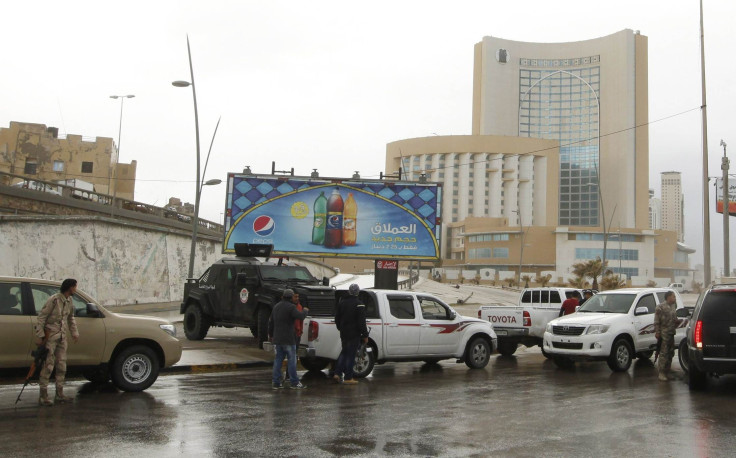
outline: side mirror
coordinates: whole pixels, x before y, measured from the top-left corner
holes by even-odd
[[[452,320],[456,319],[457,315],[457,314],[458,313],[453,310],[451,310],[450,313],[450,319]]]
[[[102,314],[96,304],[91,303],[87,303],[86,306],[86,316],[89,317],[93,317],[97,318],[102,317]]]
[[[637,316],[649,314],[649,309],[646,307],[637,307],[635,310],[635,316]]]
[[[236,285],[239,286],[245,286],[247,283],[247,277],[245,273],[241,272],[242,273],[237,273],[236,278]]]
[[[323,277],[322,280],[322,285],[325,286],[329,286],[329,278],[327,277]]]
[[[682,307],[684,308],[677,309],[676,312],[676,316],[680,318],[684,318],[691,317],[693,312],[693,308],[687,307]]]

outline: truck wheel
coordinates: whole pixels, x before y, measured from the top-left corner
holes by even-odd
[[[645,352],[640,352],[636,354],[636,357],[641,360],[647,360],[651,359],[651,358],[654,353],[653,351],[643,351]]]
[[[110,381],[110,375],[109,371],[105,368],[99,367],[89,369],[85,370],[82,375],[89,381],[95,383],[101,384]]]
[[[688,374],[688,386],[691,391],[702,390],[706,387],[707,381],[707,374],[697,369],[697,368],[693,366],[689,367]]]
[[[321,371],[327,367],[329,363],[328,359],[316,357],[317,358],[300,358],[301,365],[308,371]]]
[[[559,355],[552,355],[552,359],[556,366],[561,369],[570,369],[574,367],[575,363],[573,360],[567,357]]]
[[[685,373],[688,373],[689,369],[688,348],[687,343],[687,339],[682,339],[682,340],[678,348],[678,359],[681,367]]]
[[[257,319],[258,333],[257,331],[258,348],[263,348],[263,344],[268,338],[268,322],[270,317],[271,311],[267,306],[264,305],[258,308]]]
[[[190,340],[202,340],[206,335],[210,326],[199,305],[197,304],[190,304],[185,311],[183,324],[186,337]]]
[[[624,372],[628,370],[632,362],[632,351],[631,344],[624,338],[619,338],[614,343],[612,347],[611,353],[607,361],[609,367],[612,371],[619,372]]]
[[[376,348],[372,346],[372,351],[363,353],[359,352],[356,356],[354,367],[354,377],[359,378],[363,378],[369,375],[372,371],[374,367],[375,363]]]
[[[159,362],[155,353],[150,347],[143,345],[136,345],[127,348],[120,352],[116,357],[112,365],[111,376],[114,385],[121,390],[129,392],[137,392],[145,390],[153,384],[157,378],[159,373]]]
[[[498,345],[498,350],[501,355],[507,357],[512,356],[516,351],[518,347],[518,343],[514,342],[505,341],[501,341]]]
[[[483,337],[476,337],[469,344],[466,351],[465,362],[468,367],[472,369],[480,369],[485,367],[489,361],[491,352],[491,348],[488,342]]]

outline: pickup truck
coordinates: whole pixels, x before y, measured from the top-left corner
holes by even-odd
[[[565,299],[566,292],[571,292],[582,300],[580,290],[572,288],[547,287],[543,288],[527,288],[520,294],[518,306],[510,306],[498,304],[480,306],[478,313],[478,318],[491,323],[498,337],[498,352],[504,356],[510,356],[514,354],[520,343],[528,347],[540,346],[545,357],[549,357],[542,346],[544,333],[547,323],[551,320],[558,317],[562,303]]]
[[[544,335],[544,350],[551,355],[553,360],[558,367],[565,368],[574,365],[574,361],[591,360],[605,360],[612,371],[623,372],[628,370],[634,357],[646,360],[651,357],[656,347],[656,340],[654,332],[654,314],[657,305],[664,302],[666,293],[673,290],[669,288],[630,288],[602,292],[589,299],[575,313],[554,319],[548,323]],[[685,330],[692,310],[685,308],[679,294],[675,291],[676,301],[676,313],[679,320],[675,338],[675,349],[685,336]]]
[[[497,346],[496,335],[490,323],[474,318],[460,316],[450,307],[434,296],[418,292],[405,292],[390,290],[370,290],[360,291],[359,297],[366,306],[366,321],[370,334],[367,348],[356,355],[355,375],[360,378],[368,376],[372,372],[374,365],[392,361],[422,361],[433,363],[446,359],[455,359],[471,368],[480,369],[488,364],[490,356]],[[304,332],[299,350],[302,365],[309,370],[322,370],[332,361],[337,359],[341,350],[341,343],[334,317],[306,317],[304,324]],[[337,291],[337,300],[344,295],[346,291]]]

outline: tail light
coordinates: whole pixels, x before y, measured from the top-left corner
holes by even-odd
[[[479,309],[477,313],[479,320],[481,317],[481,309]]]
[[[318,322],[314,321],[310,321],[309,325],[308,334],[308,341],[311,341],[316,340],[319,336],[319,326]]]
[[[701,349],[703,348],[703,342],[702,327],[703,323],[702,320],[700,320],[696,322],[696,323],[694,331],[694,341],[696,348]]]
[[[531,320],[530,313],[527,311],[523,311],[523,326],[526,327],[531,327]]]

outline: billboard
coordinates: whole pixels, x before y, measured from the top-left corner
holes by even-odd
[[[422,183],[398,181],[331,179],[285,176],[255,176],[230,173],[228,177],[226,203],[225,231],[223,253],[234,253],[234,243],[274,244],[273,255],[358,258],[384,258],[412,260],[439,260],[441,186],[436,183]]]
[[[731,180],[729,177],[729,191],[728,195],[729,203],[729,207],[728,212],[730,216],[736,215],[736,180]],[[723,213],[723,178],[716,178],[716,211],[719,213]]]

